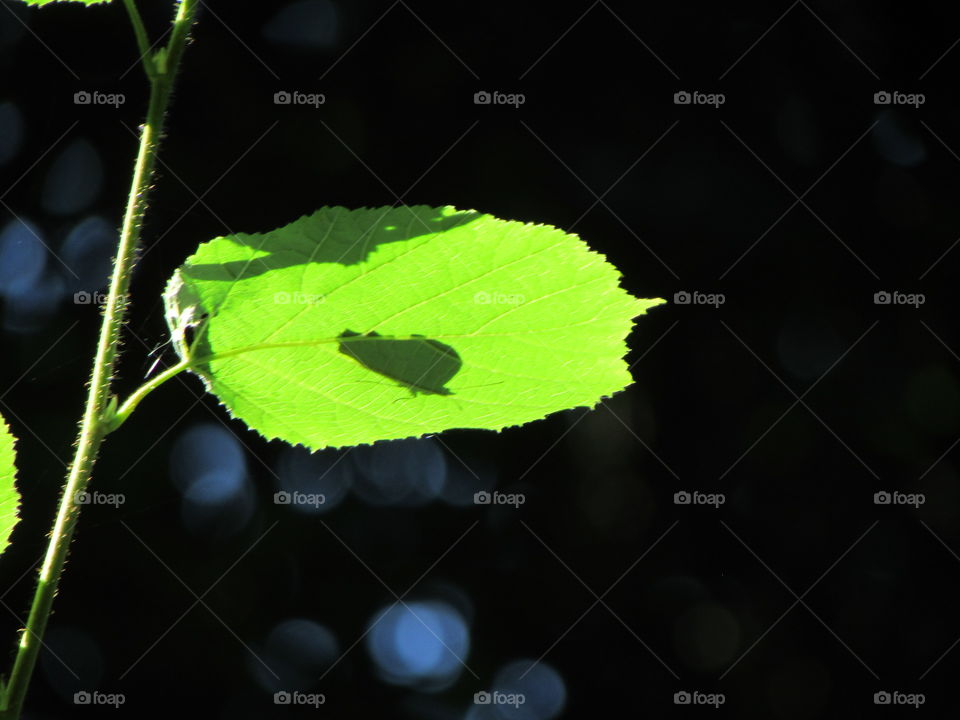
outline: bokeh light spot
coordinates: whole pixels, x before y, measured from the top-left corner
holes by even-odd
[[[41,196],[42,207],[48,212],[55,215],[65,215],[79,212],[87,208],[99,195],[103,181],[103,164],[99,153],[86,139],[77,139],[67,146],[54,161],[46,176]]]
[[[740,645],[741,632],[740,623],[730,611],[723,607],[712,604],[702,604],[693,607],[678,618],[675,628],[675,641],[678,654],[688,667],[700,671],[711,672],[728,666]]]
[[[72,229],[64,241],[59,255],[71,272],[66,274],[68,286],[71,293],[81,290],[91,292],[105,288],[108,283],[112,264],[112,258],[118,244],[118,234],[115,228],[104,219],[98,216],[91,216],[77,223]]]
[[[15,296],[30,291],[43,273],[47,260],[47,253],[39,229],[32,223],[26,220],[16,218],[8,222],[0,233],[0,295]]]
[[[21,145],[23,137],[23,120],[20,112],[16,105],[10,102],[2,102],[0,106],[0,164],[8,162],[18,151]]]
[[[443,601],[412,602],[406,605],[395,604],[380,611],[372,620],[373,626],[367,637],[367,648],[385,681],[400,685],[417,685],[424,689],[437,689],[453,681],[460,673],[469,650],[469,633],[465,619],[456,609]]]
[[[267,637],[259,659],[250,657],[250,667],[263,688],[269,692],[298,690],[305,692],[314,687],[322,673],[335,662],[340,653],[339,644],[333,633],[326,627],[312,620],[304,618],[290,618],[279,623],[273,627]]]
[[[263,35],[269,42],[297,50],[306,51],[330,48],[336,46],[339,28],[338,13],[336,6],[328,0],[299,0],[282,7],[263,27]]]
[[[443,492],[447,474],[447,462],[443,451],[432,438],[378,442],[371,446],[358,448],[351,454],[359,472],[353,487],[354,493],[366,502],[376,505],[400,505],[411,506],[420,505],[435,499]]]

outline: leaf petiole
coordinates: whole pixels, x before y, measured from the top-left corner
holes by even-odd
[[[111,413],[106,413],[102,419],[104,434],[109,434],[119,428],[136,408],[142,399],[158,387],[184,370],[188,369],[191,364],[189,360],[183,360],[158,374],[143,384],[127,397],[121,405]]]
[[[134,0],[124,0],[133,28],[144,69],[149,79],[153,79],[157,73],[155,63],[148,36],[143,22]]]

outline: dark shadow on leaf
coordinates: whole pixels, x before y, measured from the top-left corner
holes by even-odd
[[[473,211],[462,211],[449,215],[441,215],[438,209],[427,206],[381,208],[364,212],[353,211],[340,207],[317,211],[314,215],[324,212],[325,219],[282,239],[282,235],[290,232],[286,227],[265,233],[225,235],[226,240],[267,253],[250,261],[246,260],[185,266],[182,271],[187,279],[231,282],[261,275],[272,270],[310,263],[332,263],[347,265],[362,263],[380,244],[406,240],[423,235],[445,231],[476,219],[481,214]],[[330,234],[331,224],[336,224],[336,235]],[[304,217],[294,223],[305,223]],[[291,243],[299,247],[290,249]]]
[[[339,337],[339,351],[355,360],[362,366],[407,388],[413,394],[453,395],[452,391],[445,386],[463,366],[458,354],[452,347],[436,340],[417,335],[401,339],[382,336],[374,331],[363,335],[346,329]]]

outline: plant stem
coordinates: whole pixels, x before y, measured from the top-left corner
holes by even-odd
[[[0,717],[6,720],[18,720],[42,643],[42,639],[79,515],[80,507],[73,498],[87,487],[102,440],[112,427],[115,412],[111,403],[110,385],[118,349],[119,334],[124,320],[127,295],[160,138],[174,78],[200,0],[181,0],[174,21],[171,37],[166,48],[166,62],[148,74],[151,90],[146,120],[141,130],[139,148],[101,327],[88,395],[75,453],[66,481],[25,628],[21,635],[12,672],[3,692],[3,706]],[[138,15],[132,16],[139,43]]]
[[[143,66],[148,78],[152,79],[155,74],[155,67],[151,53],[151,48],[146,30],[141,17],[134,0],[124,0],[133,28],[139,50],[141,54],[141,59]]]

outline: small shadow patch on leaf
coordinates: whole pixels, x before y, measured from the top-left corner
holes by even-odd
[[[452,395],[452,391],[444,386],[461,370],[462,362],[458,353],[450,346],[436,340],[420,335],[399,338],[383,336],[376,332],[362,334],[346,330],[339,335],[339,351],[357,361],[360,365],[405,387],[413,394]]]

